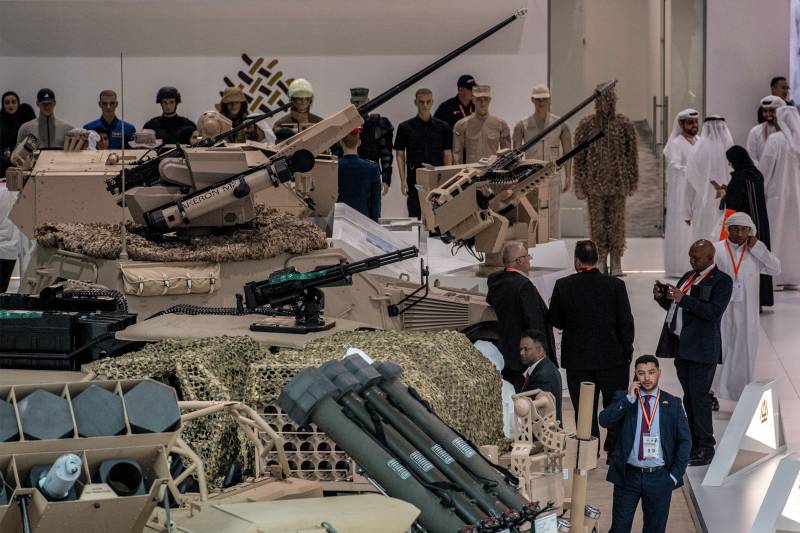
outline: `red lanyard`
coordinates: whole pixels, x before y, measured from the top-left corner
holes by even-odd
[[[710,271],[703,275],[694,283],[692,283],[694,279],[697,275],[697,273],[693,273],[688,279],[685,283],[683,287],[678,290],[686,294],[692,286],[700,283],[710,272]]]
[[[470,115],[471,113],[472,112],[467,113],[466,111],[465,113],[464,107],[460,104],[459,103],[459,108],[460,112],[462,115],[462,117],[466,117]],[[467,110],[469,110],[469,104],[467,107]]]
[[[595,267],[587,267],[585,268],[577,269],[577,272],[580,273],[587,272],[595,269]]]
[[[742,262],[747,250],[747,246],[746,241],[742,246],[742,252],[739,259],[738,263],[735,261],[733,253],[728,240],[725,241],[734,271],[735,275],[735,279],[738,279],[738,273],[740,269]]]
[[[655,399],[656,401],[655,405],[648,418],[647,410],[644,405],[643,397],[640,393],[639,400],[640,404],[642,408],[643,416],[645,422],[647,426],[646,432],[649,433],[659,404],[660,394],[660,389]]]

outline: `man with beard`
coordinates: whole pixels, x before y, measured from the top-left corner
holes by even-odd
[[[192,133],[196,128],[196,124],[189,119],[177,114],[177,108],[181,101],[180,92],[174,87],[166,86],[159,89],[157,93],[156,102],[162,109],[162,115],[151,119],[144,124],[143,129],[153,130],[157,138],[162,140],[164,144],[189,144]]]
[[[473,76],[464,74],[458,78],[457,85],[457,95],[442,102],[435,111],[434,117],[447,123],[451,131],[458,121],[471,115],[475,110],[475,105],[473,101],[473,89],[477,84]]]
[[[789,97],[790,87],[786,78],[782,76],[777,76],[771,79],[770,84],[771,95],[781,98],[787,105],[794,106],[794,102]],[[757,111],[757,121],[759,124],[765,121],[765,118],[763,114],[763,109],[760,105]]]
[[[660,533],[666,531],[672,490],[681,486],[689,458],[690,441],[687,420],[679,398],[659,388],[661,372],[658,361],[653,355],[642,355],[635,361],[635,379],[628,388],[627,393],[621,389],[616,395],[614,403],[600,413],[600,425],[609,428],[616,427],[622,438],[618,439],[615,451],[610,457],[607,481],[614,483],[611,533],[630,533],[636,509],[641,498],[644,523],[643,531],[649,533]]]
[[[719,240],[719,224],[723,215],[719,200],[724,196],[724,188],[730,179],[728,163],[724,153],[734,144],[730,132],[723,117],[716,115],[712,115],[705,118],[699,139],[689,152],[686,171],[687,185],[686,190],[684,218],[691,226],[690,242],[704,239]]]
[[[588,203],[590,239],[597,244],[599,255],[598,269],[604,274],[608,272],[607,257],[611,256],[610,272],[615,276],[622,276],[621,258],[625,248],[625,209],[626,197],[636,193],[639,178],[637,140],[633,124],[627,117],[616,112],[617,92],[612,88],[595,100],[595,113],[582,119],[575,132],[574,144],[579,145],[591,137],[598,131],[604,131],[606,135],[574,158],[574,181],[576,197]]]
[[[800,228],[800,114],[794,106],[787,105],[779,108],[776,113],[779,131],[771,135],[766,142],[759,166],[759,169],[763,175],[769,221],[772,252],[780,259],[782,267],[781,274],[775,277],[775,284],[794,287],[800,283],[800,249],[797,245],[797,228]]]
[[[669,277],[678,277],[690,267],[684,250],[690,241],[690,228],[683,218],[685,210],[683,204],[686,193],[686,170],[688,155],[697,138],[699,119],[699,113],[693,109],[685,109],[676,115],[671,136],[663,151],[666,162],[666,185],[667,189],[665,233],[664,240],[664,253],[665,275]]]
[[[717,267],[733,279],[733,290],[730,302],[723,316],[721,324],[722,348],[722,365],[718,376],[719,384],[717,391],[719,398],[736,402],[747,384],[754,380],[760,330],[759,307],[759,274],[776,275],[780,273],[781,263],[756,236],[756,226],[746,213],[738,212],[731,215],[725,223],[729,238],[714,244]]]
[[[748,135],[746,148],[749,154],[754,163],[758,165],[764,146],[768,137],[777,130],[776,117],[776,109],[787,104],[780,97],[771,95],[761,99],[761,106],[764,122],[758,124],[751,129]]]

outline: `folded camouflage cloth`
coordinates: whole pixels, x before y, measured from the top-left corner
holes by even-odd
[[[267,259],[284,253],[303,254],[327,247],[324,232],[309,221],[279,210],[258,206],[257,216],[252,222],[223,233],[194,237],[188,241],[173,239],[150,239],[146,234],[146,228],[127,223],[127,248],[130,259],[136,261],[174,262],[179,261],[206,262],[230,262]],[[120,226],[105,223],[71,224],[43,224],[36,228],[36,239],[40,246],[60,249],[102,259],[118,259],[121,251]]]

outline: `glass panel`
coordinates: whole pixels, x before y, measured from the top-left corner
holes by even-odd
[[[667,121],[670,125],[674,114],[683,109],[691,107],[697,109],[703,116],[705,99],[704,60],[705,34],[705,0],[667,0],[667,7],[667,45],[666,50],[667,58],[665,75],[667,80],[667,92],[669,103]]]

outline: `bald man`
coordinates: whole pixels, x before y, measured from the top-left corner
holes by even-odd
[[[499,338],[499,347],[504,357],[505,365],[502,373],[504,378],[513,385],[516,391],[520,392],[525,380],[523,375],[527,367],[520,359],[520,340],[522,332],[526,330],[536,330],[544,334],[544,348],[549,359],[558,367],[555,351],[555,343],[552,328],[547,318],[547,306],[528,276],[531,269],[531,257],[526,247],[521,242],[512,242],[505,245],[502,254],[504,269],[490,274],[487,280],[488,290],[486,299],[495,311],[498,319]]]
[[[689,466],[707,466],[713,458],[715,442],[712,423],[712,409],[710,392],[717,365],[722,363],[721,320],[732,296],[733,282],[729,275],[718,269],[714,261],[716,249],[711,242],[702,239],[695,242],[689,250],[689,259],[692,269],[683,275],[675,286],[656,281],[653,291],[655,300],[667,313],[656,353],[657,357],[674,358],[678,377],[684,391],[684,404],[691,432],[692,448]]]

